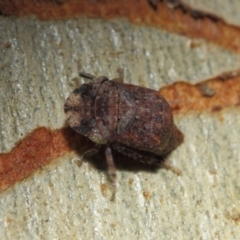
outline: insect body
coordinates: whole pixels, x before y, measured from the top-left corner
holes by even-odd
[[[114,166],[111,149],[113,149],[136,160],[146,163],[153,164],[161,164],[165,156],[178,146],[183,140],[183,135],[173,122],[173,117],[171,109],[169,105],[166,101],[157,91],[129,84],[124,84],[122,78],[117,78],[110,80],[105,76],[95,77],[86,73],[80,73],[81,76],[93,80],[88,83],[83,84],[72,92],[66,101],[64,108],[69,125],[76,131],[92,140],[96,145],[97,150],[102,146],[105,146],[106,159],[112,175],[115,175]]]

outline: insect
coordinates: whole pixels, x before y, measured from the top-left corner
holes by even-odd
[[[113,149],[136,160],[149,164],[161,165],[164,161],[164,157],[178,146],[183,140],[183,135],[173,122],[173,117],[171,109],[167,102],[157,91],[129,84],[124,84],[122,78],[115,78],[111,80],[104,76],[96,77],[88,73],[80,72],[80,76],[92,80],[78,87],[70,94],[65,103],[64,110],[70,127],[82,135],[88,138],[96,144],[96,147],[83,154],[86,155],[97,153],[101,147],[105,147],[105,154],[110,176],[114,184],[116,177],[116,171],[112,154]]]

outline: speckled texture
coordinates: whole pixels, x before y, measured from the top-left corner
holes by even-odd
[[[235,146],[240,133],[240,124],[238,120],[240,116],[240,108],[233,108],[214,115],[206,113],[200,115],[192,114],[178,119],[181,128],[186,134],[185,144],[181,146],[168,158],[183,171],[183,175],[179,176],[163,169],[155,173],[142,171],[131,172],[118,170],[117,191],[115,202],[111,202],[108,197],[102,195],[101,185],[107,182],[105,173],[98,170],[85,163],[79,168],[73,161],[77,159],[76,155],[70,154],[39,172],[32,177],[16,185],[12,188],[1,194],[0,203],[0,210],[1,214],[0,223],[5,229],[1,228],[0,232],[2,239],[42,239],[57,238],[98,239],[121,239],[126,238],[131,239],[194,239],[198,238],[205,239],[237,239],[240,233],[239,229],[234,221],[234,216],[239,216],[239,210],[240,184],[238,180],[240,152]],[[234,121],[236,129],[230,134],[226,134]]]
[[[172,239],[237,239],[240,234],[239,224],[240,208],[239,162],[240,154],[238,145],[240,130],[240,107],[226,109],[217,113],[191,113],[176,117],[176,123],[185,134],[185,142],[168,157],[172,163],[182,170],[182,176],[178,176],[172,172],[162,169],[156,172],[141,170],[137,171],[117,170],[117,189],[115,202],[110,201],[106,173],[95,168],[86,161],[80,168],[74,163],[78,156],[72,153],[67,155],[44,168],[25,180],[14,185],[0,195],[0,239],[7,239]],[[83,71],[115,77],[120,66],[124,69],[125,81],[155,89],[180,79],[194,83],[217,74],[239,67],[239,56],[202,41],[195,48],[191,48],[191,40],[187,38],[149,27],[132,25],[121,19],[111,21],[80,19],[65,21],[52,21],[40,22],[35,19],[22,19],[0,18],[0,31],[6,34],[0,34],[1,49],[0,60],[1,69],[0,74],[1,85],[0,92],[0,127],[1,151],[11,150],[17,140],[39,126],[46,126],[54,129],[62,127],[65,123],[63,105],[66,98],[81,80],[77,77],[79,61]]]
[[[65,117],[62,110],[65,98],[78,84],[72,80],[78,78],[77,82],[82,81],[78,77],[78,71],[83,70],[98,75],[106,75],[110,78],[118,76],[117,69],[122,68],[124,72],[124,81],[155,89],[178,80],[187,80],[193,83],[217,75],[222,72],[239,68],[240,57],[213,45],[209,44],[201,40],[193,40],[198,42],[197,47],[192,48],[190,39],[153,28],[132,25],[123,20],[104,21],[100,20],[90,20],[83,18],[76,20],[43,22],[33,19],[21,19],[1,18],[0,25],[0,31],[6,34],[0,34],[0,39],[2,51],[0,55],[0,77],[2,84],[0,91],[0,113],[0,137],[2,141],[0,151],[7,151],[11,149],[19,138],[39,126],[48,126],[55,129],[64,125]],[[10,43],[10,48],[6,48],[6,43]]]
[[[228,23],[238,26],[240,26],[240,16],[239,12],[240,6],[240,1],[238,0],[227,0],[223,1],[209,0],[200,0],[202,1],[196,0],[182,0],[184,1],[181,1],[186,3],[193,8],[197,10],[204,11],[210,13],[212,13],[220,17],[226,21]]]

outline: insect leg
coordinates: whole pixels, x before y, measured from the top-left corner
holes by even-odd
[[[92,80],[96,78],[94,75],[84,72],[79,72],[79,75],[84,78],[91,79]]]
[[[117,71],[119,75],[119,78],[123,79],[124,77],[124,72],[123,68],[118,68]]]
[[[119,77],[117,78],[112,79],[112,81],[114,81],[118,83],[123,83],[124,73],[123,75],[123,70],[124,69],[120,68],[118,69],[117,70],[117,71],[119,75]]]
[[[112,145],[114,149],[123,154],[137,161],[147,164],[151,164],[167,169],[165,170],[170,170],[174,173],[178,175],[182,175],[182,171],[171,163],[169,160],[165,159],[165,157],[164,156],[152,155],[146,152],[128,147],[121,144],[116,144]]]
[[[77,165],[80,166],[82,164],[83,160],[85,157],[89,157],[96,154],[100,149],[101,147],[101,145],[96,145],[95,147],[88,150],[84,152],[80,158],[79,157]]]
[[[169,162],[169,160],[165,160],[159,164],[159,166],[171,171],[179,176],[182,176],[182,171],[178,168]]]
[[[113,81],[119,83],[123,83],[123,79],[121,78],[115,78],[110,81]]]
[[[111,149],[108,145],[108,147],[106,147],[105,154],[108,167],[108,169],[110,180],[112,184],[114,189],[116,188],[116,169],[113,158]]]
[[[135,149],[125,146],[121,144],[115,143],[114,145],[113,143],[113,148],[117,151],[124,155],[125,155],[137,161],[147,164],[157,164],[163,160],[161,159],[157,159],[151,154],[145,152],[140,150]]]

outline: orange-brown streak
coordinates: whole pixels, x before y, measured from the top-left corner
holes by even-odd
[[[42,0],[37,1],[25,0],[20,1],[16,0],[9,1],[0,1],[0,11],[3,15],[18,16],[23,16],[34,15],[43,20],[54,19],[72,18],[83,15],[90,17],[112,18],[121,17],[126,17],[132,22],[137,23],[146,24],[195,38],[202,38],[234,51],[240,53],[240,28],[228,24],[219,18],[211,19],[208,15],[203,13],[201,18],[196,19],[192,16],[190,7],[187,11],[184,11],[180,8],[172,9],[168,7],[166,1],[159,3],[156,12],[151,8],[147,0],[130,0],[112,1],[108,0],[96,1],[83,0],[53,1],[48,1]]]
[[[240,105],[240,75],[239,75],[225,79],[221,77],[214,78],[198,84],[194,85],[188,83],[182,82],[178,82],[173,84],[169,86],[164,87],[159,90],[160,94],[166,98],[170,105],[172,109],[174,114],[185,113],[191,111],[196,111],[200,112],[208,110],[211,111],[215,111],[220,110],[227,107],[232,106]],[[203,83],[204,84],[216,93],[212,96],[206,96],[202,90]]]
[[[84,139],[78,134],[69,128],[53,131],[44,127],[42,127],[37,129],[20,141],[19,143],[11,152],[7,153],[0,154],[0,191],[2,191],[8,187],[16,182],[25,178],[35,171],[39,168],[50,163],[54,159],[61,156],[67,152],[80,149],[83,145]]]
[[[61,129],[53,131],[44,127],[42,127],[37,129],[20,141],[14,149],[8,153],[0,154],[0,192],[17,182],[27,177],[43,166],[48,164],[53,160],[71,151],[80,150],[90,145],[88,140],[69,128]],[[179,82],[163,88],[159,90],[159,93],[165,97],[170,104],[174,114],[185,113],[191,111],[197,111],[201,112],[207,110],[214,111],[231,106],[240,105],[240,75],[233,77],[228,77],[224,79],[221,77],[214,78],[199,84],[193,85],[183,82]],[[201,89],[201,84],[205,84],[208,88],[212,89],[215,93],[212,97],[206,95]]]

